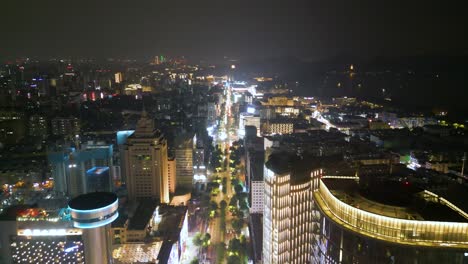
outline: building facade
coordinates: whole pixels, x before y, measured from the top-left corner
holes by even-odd
[[[193,168],[193,159],[194,145],[193,134],[181,134],[176,138],[175,143],[175,152],[177,179],[177,186],[189,190],[191,190],[193,182],[194,173]]]
[[[141,198],[157,198],[163,203],[169,203],[168,157],[167,148],[167,142],[164,136],[160,131],[156,130],[152,119],[148,118],[145,111],[138,123],[135,131],[131,136],[127,138],[127,142],[124,146],[124,161],[125,175],[129,200],[135,200]]]
[[[319,184],[313,195],[315,216],[312,223],[315,227],[313,233],[311,263],[456,263],[460,264],[467,263],[468,258],[466,253],[468,249],[468,222],[450,222],[443,219],[435,219],[441,221],[427,221],[423,219],[408,220],[401,217],[389,216],[387,210],[377,210],[368,208],[377,208],[382,205],[370,201],[371,206],[367,206],[365,202],[353,204],[353,201],[344,199],[342,193],[349,193],[349,179],[343,180],[337,179],[329,180],[319,180]],[[444,198],[436,196],[425,190],[425,196],[436,201],[444,201]],[[345,191],[335,188],[336,185],[347,186]],[[381,208],[392,208],[392,213],[400,209],[386,206]],[[467,214],[459,209],[455,209],[462,216]],[[445,201],[446,206],[451,202]]]
[[[310,258],[312,225],[312,216],[311,212],[313,204],[312,198],[313,182],[313,178],[306,175],[298,175],[282,168],[276,168],[276,162],[283,163],[283,161],[270,158],[264,169],[265,173],[264,177],[265,187],[264,197],[263,228],[263,263],[308,263]],[[320,175],[321,171],[317,170],[308,175]]]
[[[468,263],[468,214],[446,199],[426,190],[414,193],[411,202],[393,207],[390,200],[382,204],[383,195],[379,198],[379,202],[374,201],[375,196],[362,196],[358,176],[326,176],[321,168],[319,159],[301,161],[302,157],[298,156],[292,160],[284,157],[285,153],[271,155],[265,167],[265,182],[263,222],[263,263],[439,263],[455,263],[459,264]]]
[[[175,193],[176,189],[176,177],[177,173],[176,170],[176,159],[174,158],[169,158],[168,161],[168,185],[169,191],[171,194]]]

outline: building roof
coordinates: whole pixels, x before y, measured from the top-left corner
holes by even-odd
[[[342,158],[341,156],[333,156],[321,157],[313,156],[307,153],[302,153],[300,154],[281,151],[280,152],[276,152],[270,155],[268,161],[265,163],[266,167],[273,171],[276,174],[280,175],[291,174],[291,182],[294,184],[298,184],[310,180],[310,171],[321,168],[331,163],[341,162]]]
[[[117,196],[113,193],[107,192],[95,192],[93,193],[89,193],[81,195],[73,199],[69,203],[69,207],[73,209],[80,210],[90,210],[97,209],[108,206],[108,205],[112,204],[118,200]]]
[[[140,201],[140,202],[132,218],[130,219],[128,229],[131,230],[141,230],[145,229],[153,214],[156,208],[159,204],[159,202],[154,200],[146,199],[144,199]]]
[[[172,241],[173,243],[179,239],[183,221],[185,217],[185,214],[187,210],[187,206],[177,206],[161,205],[160,210],[159,208],[159,213],[162,217],[161,221],[158,226],[157,232],[158,236],[162,237],[166,240]]]
[[[372,196],[367,194],[359,185],[355,180],[345,179],[322,179],[323,183],[327,186],[334,196],[343,202],[356,208],[372,213],[384,216],[395,218],[411,220],[441,221],[448,222],[468,222],[468,220],[463,217],[455,211],[441,203],[422,199],[422,193],[418,192],[414,192],[412,198],[405,204],[400,203],[396,207],[385,194],[376,189]],[[382,182],[381,188],[388,188],[388,183]],[[392,187],[393,191],[397,193],[401,191]]]
[[[263,173],[265,153],[264,151],[252,151],[250,154],[250,161],[251,173],[252,181],[263,181]]]

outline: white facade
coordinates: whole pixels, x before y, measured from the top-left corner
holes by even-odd
[[[298,183],[293,182],[289,173],[278,175],[266,167],[265,168],[264,214],[263,239],[263,263],[308,263],[311,255],[312,231],[312,216],[310,213],[313,208],[313,202],[312,197],[313,193],[314,179],[320,172],[320,170],[313,171],[309,180]]]
[[[263,213],[264,207],[264,186],[265,186],[263,181],[252,181],[251,184],[251,195],[252,199],[251,202],[250,213]]]
[[[239,124],[239,134],[242,138],[245,134],[245,126],[255,126],[257,129],[257,136],[260,136],[260,124],[261,126],[260,120],[260,116],[256,116],[252,114],[248,113],[240,113]]]
[[[268,126],[267,130],[269,134],[292,134],[294,131],[293,126],[294,128],[293,123],[289,123],[283,122],[285,123],[270,123],[266,126]]]

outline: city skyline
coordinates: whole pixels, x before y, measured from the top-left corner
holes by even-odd
[[[429,1],[315,1],[212,1],[109,0],[68,2],[53,0],[3,3],[0,13],[0,264],[53,263],[119,264],[142,263],[186,264],[278,264],[381,263],[468,264],[468,176],[466,166],[468,147],[468,63],[468,37],[465,33],[468,17],[460,4]]]

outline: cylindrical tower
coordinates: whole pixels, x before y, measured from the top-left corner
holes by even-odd
[[[106,192],[97,192],[80,195],[69,202],[69,206],[73,223],[75,227],[83,229],[83,236],[85,251],[85,259],[86,263],[95,264],[102,264],[111,263],[112,261],[109,233],[110,233],[109,229],[110,223],[114,221],[118,216],[118,199],[115,194]]]

